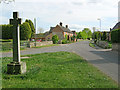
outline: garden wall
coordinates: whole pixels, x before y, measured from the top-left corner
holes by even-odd
[[[120,51],[120,43],[113,43],[112,46],[112,50],[115,51]]]
[[[36,46],[39,46],[50,45],[54,43],[51,41],[45,41],[41,42],[36,42]],[[28,47],[31,48],[31,47],[35,47],[35,42],[30,42],[29,44],[28,42]]]
[[[97,41],[96,44],[101,47],[103,48],[107,48],[108,46],[108,42],[104,41]]]

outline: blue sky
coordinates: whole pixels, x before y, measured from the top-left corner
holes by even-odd
[[[0,18],[3,20],[0,20],[0,24],[8,24],[9,19],[12,18],[12,12],[14,11],[18,11],[19,13],[19,17],[22,18],[22,22],[24,22],[26,18],[27,19],[31,19],[34,23],[34,18],[38,19],[37,20],[37,31],[39,28],[43,28],[44,30],[44,32],[49,30],[51,26],[55,26],[60,23],[58,22],[63,22],[64,27],[67,24],[71,30],[74,30],[78,32],[82,30],[87,27],[88,28],[92,29],[92,27],[97,27],[95,28],[99,29],[99,21],[96,19],[100,18],[102,23],[102,31],[109,31],[109,29],[113,27],[118,21],[118,1],[120,0],[58,0],[60,1],[56,0],[15,0],[15,2],[12,2],[8,4],[6,4],[2,2],[0,4]]]

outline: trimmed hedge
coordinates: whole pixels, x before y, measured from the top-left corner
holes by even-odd
[[[25,22],[24,23],[20,25],[20,36],[21,40],[26,40],[31,38],[31,32],[32,34],[31,29],[29,23]],[[13,34],[13,26],[9,24],[5,25],[0,25],[0,33],[2,33],[2,37],[0,37],[0,39],[12,39],[13,37],[12,32]]]
[[[115,29],[117,30],[113,30],[111,33],[111,39],[112,43],[120,43],[120,29]]]
[[[113,30],[111,33],[111,39],[112,43],[120,43],[120,29],[115,29],[117,30]]]
[[[0,30],[0,33],[2,33],[2,38],[0,39],[12,39],[12,31],[13,33],[12,25],[8,24],[9,25],[0,25],[0,28],[3,28],[1,29]]]

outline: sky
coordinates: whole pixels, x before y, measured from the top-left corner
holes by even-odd
[[[61,22],[63,23],[63,26],[68,25],[68,28],[69,26],[70,30],[74,30],[77,32],[81,31],[85,28],[89,28],[92,30],[93,27],[96,27],[96,30],[100,30],[100,20],[97,19],[100,18],[101,20],[101,31],[109,31],[118,21],[118,3],[120,0],[16,0],[13,2],[8,3],[10,4],[3,3],[4,0],[2,0],[0,4],[0,24],[7,24],[9,23],[9,19],[12,18],[13,14],[12,16],[13,11],[18,11],[19,13],[19,17],[22,18],[22,22],[23,22],[27,19],[29,19],[33,21],[34,24],[34,18],[36,18],[36,27],[37,33],[39,28],[43,28],[44,32],[49,31],[50,29],[50,27],[54,27]],[[11,1],[13,0],[9,0]]]

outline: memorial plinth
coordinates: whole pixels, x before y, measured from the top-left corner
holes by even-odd
[[[12,62],[8,64],[7,65],[7,73],[10,74],[21,74],[26,72],[26,63],[25,62],[21,62],[20,59],[20,36],[19,31],[20,33],[19,28],[19,24],[21,24],[21,20],[22,19],[18,18],[18,12],[13,12],[13,19],[10,19],[10,24],[13,25],[13,29],[12,27],[13,31],[13,62]]]
[[[12,62],[8,64],[7,65],[7,73],[10,74],[21,74],[26,72],[26,63],[24,62]]]

